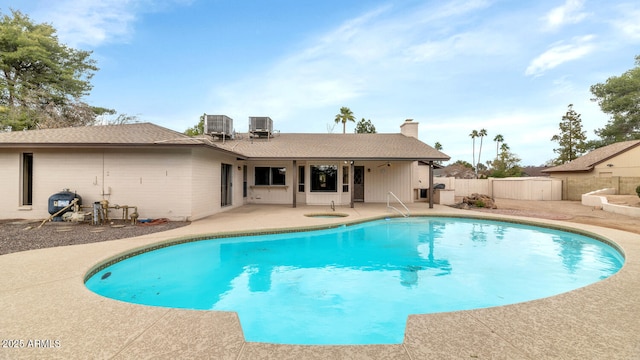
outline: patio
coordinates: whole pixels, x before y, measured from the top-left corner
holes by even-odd
[[[245,342],[237,315],[231,312],[211,312],[149,307],[120,302],[96,295],[84,287],[84,276],[96,265],[127,251],[163,241],[220,232],[240,232],[297,227],[314,227],[391,215],[384,204],[356,204],[356,208],[340,207],[335,210],[350,216],[335,218],[316,218],[304,216],[309,213],[330,212],[329,207],[303,207],[248,205],[193,222],[190,226],[134,238],[22,252],[0,256],[0,305],[4,311],[0,321],[2,340],[0,358],[117,358],[316,359],[432,359],[455,358],[531,359],[554,358],[581,359],[627,359],[640,357],[640,316],[637,310],[640,304],[640,235],[618,230],[551,220],[518,218],[513,216],[470,212],[437,205],[431,210],[424,202],[410,205],[411,215],[450,215],[518,219],[536,224],[578,228],[614,240],[624,251],[627,261],[619,273],[601,282],[561,295],[514,305],[460,312],[409,316],[404,344],[355,346],[295,346]]]

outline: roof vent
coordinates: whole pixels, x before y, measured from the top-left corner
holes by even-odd
[[[253,136],[262,137],[262,136],[271,137],[273,132],[273,120],[269,117],[249,117],[249,131]]]
[[[231,137],[233,132],[233,119],[225,115],[205,115],[205,134],[216,136],[226,136]]]

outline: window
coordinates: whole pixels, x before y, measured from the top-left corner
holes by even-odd
[[[227,206],[232,204],[232,165],[223,163],[221,166],[221,206]]]
[[[311,192],[337,192],[337,166],[333,165],[316,165],[314,166],[310,166],[311,174]]]
[[[305,166],[299,166],[298,169],[298,192],[305,192]]]
[[[33,189],[33,153],[22,153],[22,176],[21,180],[22,184],[22,190],[21,205],[32,205]]]
[[[242,169],[243,173],[243,198],[246,198],[247,196],[247,166],[245,165],[244,164]]]
[[[347,166],[343,166],[342,169],[342,192],[348,192],[349,190],[349,167]]]
[[[286,168],[282,167],[255,167],[255,185],[285,185],[286,172]]]

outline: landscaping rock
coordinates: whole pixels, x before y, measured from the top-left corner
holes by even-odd
[[[494,201],[490,196],[482,194],[474,193],[469,196],[465,196],[462,201],[462,204],[466,204],[468,207],[481,208],[494,209],[498,209]],[[464,205],[460,208],[465,208]]]

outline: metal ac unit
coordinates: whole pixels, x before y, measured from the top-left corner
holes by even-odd
[[[204,127],[205,134],[214,135],[218,135],[231,136],[233,132],[233,119],[225,115],[205,115],[205,129]]]
[[[264,135],[269,136],[273,133],[273,120],[269,117],[250,117],[249,132],[255,135],[262,136]]]

